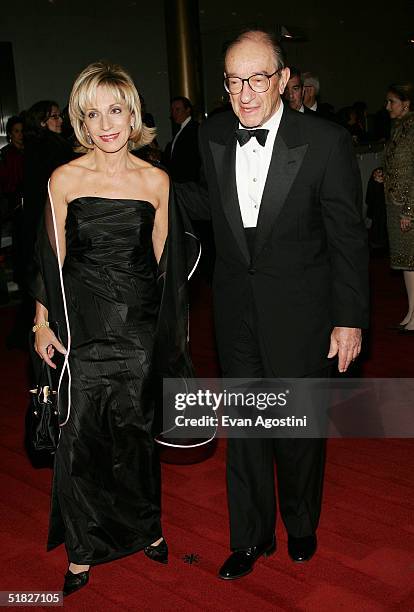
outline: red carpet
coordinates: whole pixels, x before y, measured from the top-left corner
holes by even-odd
[[[309,564],[295,565],[289,560],[286,549],[286,534],[280,522],[277,531],[279,546],[275,556],[258,562],[254,573],[239,581],[225,584],[216,578],[217,569],[228,553],[227,513],[224,474],[225,445],[221,441],[211,459],[194,465],[163,465],[164,531],[170,547],[169,566],[158,565],[139,554],[93,569],[89,587],[65,600],[65,609],[78,611],[90,610],[191,611],[272,610],[330,612],[338,610],[365,612],[414,610],[414,440],[397,440],[333,440],[329,442],[323,510],[319,533],[319,552]],[[20,351],[6,351],[3,346],[0,350],[1,375],[0,390],[0,426],[1,478],[0,531],[2,569],[0,577],[0,590],[58,590],[67,561],[63,550],[45,553],[51,470],[32,468],[22,448],[23,423],[26,406],[25,357]],[[401,277],[390,273],[386,261],[378,259],[372,263],[373,295],[373,325],[362,369],[365,376],[376,377],[401,376],[410,377],[414,375],[414,338],[402,337],[386,328],[404,315],[405,303]],[[201,376],[214,376],[217,372],[211,335],[212,324],[209,312],[209,292],[200,285],[194,289],[191,336],[194,358]],[[2,339],[10,326],[13,310],[5,308],[0,310]]]

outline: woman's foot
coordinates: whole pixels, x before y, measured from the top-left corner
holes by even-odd
[[[144,548],[144,552],[147,557],[154,561],[165,564],[168,563],[168,547],[166,542],[163,537],[152,544]]]
[[[414,316],[412,315],[404,325],[403,331],[414,331]]]
[[[90,565],[79,565],[72,563],[70,563],[69,567],[64,579],[63,596],[67,596],[87,585],[89,578],[89,573]]]

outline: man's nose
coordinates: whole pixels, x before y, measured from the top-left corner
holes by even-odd
[[[247,103],[254,98],[255,94],[256,93],[252,90],[247,81],[245,81],[244,83],[243,81],[243,86],[241,91],[240,94],[240,99],[243,103]]]

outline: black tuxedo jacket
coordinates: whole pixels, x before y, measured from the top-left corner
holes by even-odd
[[[362,219],[362,198],[360,176],[349,135],[343,128],[315,117],[285,108],[276,139],[260,208],[254,252],[250,255],[245,237],[237,195],[235,166],[237,117],[231,112],[218,114],[200,127],[200,148],[203,165],[204,185],[177,185],[177,197],[194,218],[212,218],[217,254],[213,285],[216,331],[219,353],[224,372],[231,358],[233,344],[238,332],[247,300],[253,300],[261,339],[275,376],[300,377],[326,366],[331,332],[334,326],[366,327],[368,322],[368,254],[365,229]]]
[[[164,161],[169,170],[170,175],[173,181],[180,182],[195,181],[199,181],[201,163],[198,144],[198,135],[199,125],[195,120],[191,119],[191,121],[185,126],[176,139],[172,153],[171,152],[172,141],[166,146]]]
[[[304,105],[304,114],[310,114],[316,112],[311,110],[311,109]]]

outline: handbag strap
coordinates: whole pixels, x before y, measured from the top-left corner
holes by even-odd
[[[38,391],[43,390],[44,384],[41,383],[45,380],[45,372],[50,392],[53,392],[53,383],[51,373],[51,369],[49,365],[44,361],[43,360],[39,376],[37,387]]]

